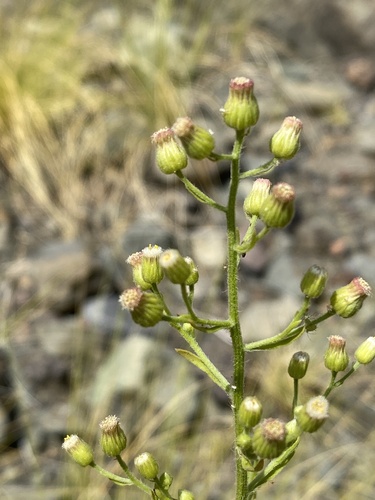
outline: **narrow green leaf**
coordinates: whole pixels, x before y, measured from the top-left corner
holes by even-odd
[[[187,350],[183,349],[176,348],[175,351],[180,355],[198,368],[209,376],[213,382],[225,391],[227,389],[213,372],[206,365],[203,360],[193,353]]]

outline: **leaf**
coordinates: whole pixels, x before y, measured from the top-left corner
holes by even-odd
[[[176,348],[175,351],[184,358],[208,375],[213,382],[225,391],[227,390],[227,387],[223,385],[222,381],[216,376],[204,362],[204,361],[195,354],[187,350],[183,349]]]

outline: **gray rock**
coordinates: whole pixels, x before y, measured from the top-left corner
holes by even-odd
[[[130,330],[132,323],[131,317],[128,311],[122,310],[119,301],[118,295],[106,294],[100,295],[86,299],[82,306],[81,315],[86,326],[93,329],[102,335],[109,335],[115,333],[119,333],[123,335],[127,334]]]

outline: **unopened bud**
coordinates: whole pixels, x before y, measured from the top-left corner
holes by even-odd
[[[286,423],[286,442],[288,446],[294,442],[302,433],[302,429],[299,426],[295,418],[292,420]]]
[[[292,220],[294,213],[294,207],[295,191],[293,187],[285,182],[274,185],[271,192],[265,200],[260,210],[260,217],[266,226],[273,228],[282,228],[287,226]]]
[[[159,467],[154,457],[148,452],[144,452],[135,458],[134,461],[135,466],[142,477],[151,481],[156,479],[159,471]]]
[[[272,418],[262,420],[255,428],[254,431],[252,444],[254,452],[260,457],[270,459],[278,457],[286,448],[286,430],[285,423],[280,420]]]
[[[303,277],[300,286],[302,293],[307,297],[311,299],[315,299],[319,297],[323,292],[328,278],[328,274],[325,268],[321,267],[317,265],[312,265],[307,271]]]
[[[143,279],[148,283],[153,284],[157,284],[161,282],[164,274],[159,262],[160,257],[163,251],[163,249],[157,245],[150,245],[142,250],[142,260],[141,264],[142,274]]]
[[[77,463],[83,467],[85,467],[93,464],[94,462],[93,450],[92,450],[91,446],[76,435],[68,435],[64,440],[62,447],[73,459]]]
[[[250,435],[246,432],[243,432],[237,436],[236,443],[237,445],[246,456],[250,455],[253,451],[252,444],[252,439]]]
[[[142,264],[143,252],[135,252],[127,258],[126,262],[132,266],[133,282],[139,287],[143,290],[147,290],[153,287],[152,285],[143,279],[142,270]]]
[[[162,319],[164,308],[162,300],[159,296],[153,293],[145,292],[136,287],[125,290],[121,295],[119,301],[123,309],[128,309],[130,312],[134,322],[144,327],[150,327],[155,325]]]
[[[294,379],[302,379],[305,375],[307,371],[309,363],[310,357],[308,353],[303,351],[299,351],[294,353],[290,361],[288,368],[288,374]]]
[[[300,147],[300,140],[299,140],[303,125],[300,120],[293,116],[290,116],[285,118],[281,127],[273,136],[270,141],[270,150],[275,157],[281,159],[292,159],[298,151]]]
[[[357,361],[362,364],[367,364],[371,362],[375,357],[375,337],[371,337],[367,338],[356,350],[354,355]]]
[[[196,284],[198,282],[199,278],[199,272],[197,267],[195,263],[192,258],[188,257],[184,257],[185,261],[186,261],[190,268],[190,273],[188,277],[184,283],[188,286],[192,286]]]
[[[175,284],[184,284],[191,273],[189,264],[185,260],[181,255],[178,250],[174,249],[168,249],[163,252],[160,257],[159,261],[160,265],[168,279]]]
[[[328,417],[329,404],[327,400],[324,396],[318,396],[309,400],[305,405],[296,407],[295,410],[295,417],[299,426],[302,431],[312,433],[316,431],[321,427]]]
[[[344,318],[349,318],[358,312],[361,308],[365,299],[371,295],[371,287],[362,277],[356,277],[347,285],[336,290],[332,295],[330,299],[330,305],[337,315]]]
[[[127,440],[124,432],[120,425],[120,421],[115,415],[111,415],[106,417],[100,424],[101,432],[101,436],[100,441],[103,452],[107,455],[111,457],[115,457],[121,454],[121,453],[126,447]]]
[[[345,349],[346,341],[343,337],[336,335],[328,337],[329,345],[326,351],[324,358],[324,363],[327,369],[334,372],[344,371],[347,367],[349,363],[349,357]]]
[[[224,122],[228,126],[237,130],[244,130],[253,126],[257,123],[259,116],[259,109],[257,101],[253,93],[254,83],[252,80],[244,77],[237,77],[230,81],[228,98],[222,110]]]
[[[166,174],[172,174],[185,168],[189,162],[185,151],[177,142],[173,130],[169,128],[164,128],[152,134],[151,141],[156,147],[156,163],[161,171]]]
[[[160,477],[159,480],[162,487],[164,489],[167,491],[168,491],[173,481],[173,477],[167,472],[163,472]]]
[[[238,416],[239,422],[244,428],[249,429],[257,425],[260,421],[262,414],[262,406],[258,398],[254,397],[246,397],[240,404]]]
[[[200,160],[209,157],[215,146],[215,142],[212,133],[202,127],[195,125],[190,117],[179,117],[173,126],[174,133],[178,136],[182,143],[188,156],[192,158]]]
[[[252,215],[259,216],[262,207],[264,202],[267,198],[270,192],[271,182],[267,179],[260,178],[256,179],[248,196],[245,198],[243,207],[246,215],[250,218]]]

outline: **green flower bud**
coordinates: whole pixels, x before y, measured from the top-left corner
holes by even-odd
[[[254,397],[246,397],[240,404],[238,416],[240,425],[247,429],[249,429],[255,426],[260,422],[262,414],[262,406],[258,398]]]
[[[243,208],[246,215],[249,219],[252,215],[259,216],[261,208],[264,202],[268,197],[270,192],[271,182],[267,179],[260,178],[256,179],[248,196],[245,198]]]
[[[178,500],[195,500],[195,497],[193,493],[187,490],[179,490],[178,495]]]
[[[257,123],[259,116],[259,109],[257,101],[253,93],[254,82],[248,78],[242,77],[237,77],[230,81],[228,98],[222,110],[224,122],[228,126],[237,130],[244,130],[253,126]]]
[[[94,464],[94,460],[93,451],[90,445],[84,441],[76,435],[69,435],[65,437],[62,447],[73,459],[77,463],[83,467],[89,466]]]
[[[272,188],[271,192],[265,200],[260,210],[260,217],[266,226],[273,228],[282,228],[287,226],[292,220],[294,213],[294,207],[295,191],[293,187],[286,183],[282,182],[277,184]]]
[[[161,486],[167,491],[168,491],[173,481],[173,477],[167,472],[163,472],[159,478]]]
[[[251,455],[253,452],[252,443],[252,439],[250,435],[246,432],[242,432],[237,438],[236,443],[237,445],[243,453],[247,456]]]
[[[362,364],[367,364],[371,362],[375,357],[375,337],[368,337],[357,349],[354,355],[357,361]]]
[[[312,433],[318,430],[323,424],[328,417],[329,404],[327,400],[324,396],[318,396],[311,399],[303,406],[299,406],[295,408],[295,417],[298,424],[302,431]]]
[[[286,440],[287,446],[291,445],[302,433],[302,429],[299,426],[295,418],[292,420],[286,423]]]
[[[159,261],[160,265],[168,279],[175,284],[184,284],[189,276],[191,272],[189,264],[188,264],[177,250],[173,249],[170,249],[163,252],[160,257]]]
[[[151,142],[156,145],[156,163],[161,171],[166,174],[172,174],[185,168],[189,162],[185,151],[177,142],[173,130],[169,128],[164,128],[154,133],[151,137]]]
[[[199,278],[199,272],[197,267],[194,261],[189,257],[184,257],[185,261],[186,261],[190,268],[190,274],[184,283],[188,286],[193,286],[198,282]]]
[[[123,309],[128,309],[130,312],[134,322],[144,327],[150,327],[155,325],[162,319],[164,307],[162,300],[158,295],[152,293],[144,292],[139,288],[135,287],[124,291],[121,295],[119,299]]]
[[[142,276],[145,282],[152,284],[157,284],[161,282],[164,274],[159,262],[160,257],[163,251],[163,249],[157,245],[150,245],[142,250],[142,260],[141,262]]]
[[[252,444],[254,452],[260,457],[270,459],[278,457],[286,448],[286,430],[285,423],[277,419],[271,418],[262,420],[255,428],[254,431]]]
[[[371,287],[365,280],[360,277],[356,277],[347,285],[336,290],[332,295],[330,299],[330,304],[335,313],[342,318],[349,318],[358,312],[361,308],[365,299],[371,295]]]
[[[101,436],[100,441],[103,452],[110,457],[115,457],[121,454],[121,453],[126,447],[127,439],[123,430],[120,425],[119,418],[114,415],[106,417],[99,425],[101,429]]]
[[[327,369],[334,372],[344,371],[347,367],[349,363],[349,358],[347,353],[345,349],[346,341],[343,337],[336,335],[328,337],[329,345],[325,353],[324,359],[324,363]]]
[[[285,118],[281,127],[273,136],[270,141],[270,150],[275,157],[281,159],[292,159],[298,151],[300,147],[300,136],[303,126],[301,121],[295,117],[291,116]]]
[[[144,452],[135,458],[134,461],[135,466],[142,477],[151,481],[156,479],[159,471],[159,467],[157,462],[153,456],[149,452]]]
[[[202,127],[195,125],[190,117],[179,117],[176,121],[172,128],[181,141],[188,156],[192,158],[200,160],[209,157],[215,146],[215,142],[212,133]]]
[[[142,270],[142,264],[143,252],[137,252],[132,254],[127,258],[126,262],[132,266],[133,276],[133,282],[139,287],[143,290],[147,290],[152,288],[152,284],[147,282],[143,279]]]
[[[305,375],[307,371],[309,363],[310,357],[308,353],[303,351],[299,351],[294,353],[290,361],[288,368],[288,374],[294,379],[302,379]]]
[[[318,298],[323,292],[327,282],[328,274],[325,268],[321,267],[317,265],[312,265],[307,271],[303,277],[301,281],[300,287],[303,294],[307,297],[314,299]]]

